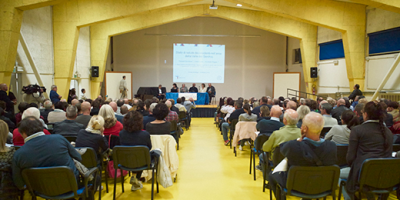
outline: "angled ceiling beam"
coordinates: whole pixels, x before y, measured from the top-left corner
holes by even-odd
[[[354,3],[357,3],[366,5],[377,8],[382,9],[393,12],[400,13],[400,1],[398,0],[348,0]]]

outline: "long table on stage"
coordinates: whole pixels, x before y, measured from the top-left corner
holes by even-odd
[[[209,103],[209,97],[208,93],[171,93],[166,93],[166,98],[169,99],[173,99],[176,101],[180,97],[185,96],[185,95],[186,94],[186,96],[193,96],[191,95],[197,94],[197,98],[192,98],[195,100],[195,104],[198,105],[208,105]],[[184,97],[187,99],[189,98]]]

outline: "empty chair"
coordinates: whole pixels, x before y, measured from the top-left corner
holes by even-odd
[[[340,167],[336,166],[322,166],[314,167],[294,166],[290,167],[287,178],[286,186],[282,186],[278,184],[277,199],[279,199],[287,195],[294,196],[307,199],[316,199],[332,195],[333,200],[335,200],[335,191],[338,186],[338,182],[340,174]]]
[[[84,200],[89,194],[89,185],[88,183],[90,174],[95,177],[99,169],[95,168],[90,169],[84,176],[84,186],[80,188],[78,187],[76,178],[73,171],[69,167],[62,166],[58,167],[49,167],[29,168],[22,171],[22,175],[27,188],[34,199],[38,196],[47,199],[64,199],[77,198],[82,197]],[[94,181],[94,188],[97,188],[96,181]]]

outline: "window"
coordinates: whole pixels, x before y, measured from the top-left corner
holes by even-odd
[[[368,34],[369,38],[369,54],[378,54],[391,53],[395,52],[400,51],[400,27],[397,27],[397,28],[376,32]]]
[[[337,41],[326,42],[328,43],[323,43],[319,44],[320,47],[319,60],[323,60],[339,58],[343,58],[345,57],[344,52],[343,44],[342,40],[335,40]]]

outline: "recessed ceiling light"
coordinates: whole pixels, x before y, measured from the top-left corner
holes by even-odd
[[[237,4],[238,7],[241,7],[243,5],[241,4]]]

